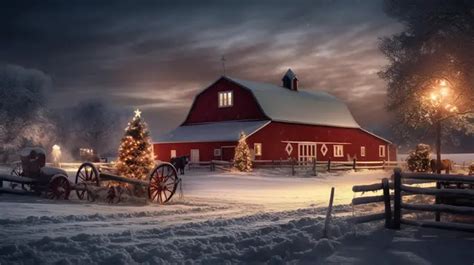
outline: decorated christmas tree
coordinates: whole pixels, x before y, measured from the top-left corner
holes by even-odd
[[[234,167],[241,171],[243,171],[248,172],[252,170],[252,162],[250,150],[246,142],[246,137],[245,133],[241,132],[239,142],[235,149],[234,160]]]
[[[154,159],[151,141],[147,125],[140,116],[141,112],[137,109],[131,122],[129,122],[119,148],[119,157],[116,165],[119,175],[130,178],[144,180],[153,168],[154,164]]]
[[[415,150],[410,152],[408,158],[407,157],[407,162],[409,170],[417,172],[425,172],[429,170],[430,169],[431,153],[431,149],[429,145],[421,143],[417,145]]]

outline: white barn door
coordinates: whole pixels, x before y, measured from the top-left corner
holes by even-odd
[[[304,165],[311,163],[313,159],[316,159],[316,144],[314,144],[308,143],[310,144],[304,143],[306,144],[299,143],[298,146],[298,160],[299,164]]]
[[[199,156],[199,149],[191,149],[190,154],[190,162],[193,163],[198,163],[200,161]]]

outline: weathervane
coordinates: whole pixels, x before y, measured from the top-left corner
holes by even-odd
[[[224,77],[226,73],[225,65],[226,59],[224,55],[221,57],[223,72]]]

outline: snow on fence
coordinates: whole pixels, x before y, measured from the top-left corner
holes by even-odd
[[[358,161],[354,159],[350,161],[333,161],[329,160],[325,161],[318,161],[315,159],[308,161],[299,161],[295,159],[282,160],[253,160],[252,163],[254,168],[289,168],[292,175],[296,175],[298,171],[302,170],[311,172],[314,176],[319,172],[326,172],[344,170],[353,170],[376,169],[393,169],[397,167],[404,166],[404,162],[396,161]],[[209,167],[211,171],[215,171],[216,168],[226,170],[228,171],[232,166],[232,161],[214,160],[209,161],[193,162],[189,164],[190,169],[197,168]]]
[[[470,224],[451,222],[441,222],[440,217],[441,213],[446,213],[460,215],[474,216],[474,176],[415,173],[402,173],[400,169],[394,169],[393,182],[390,182],[386,177],[379,183],[353,186],[353,192],[376,192],[382,190],[384,195],[369,196],[354,198],[351,205],[360,205],[380,202],[384,202],[384,212],[350,218],[352,222],[361,223],[385,219],[385,225],[387,228],[400,229],[400,224],[417,226],[474,232],[474,225]],[[421,220],[414,220],[403,218],[403,210],[431,212],[435,213],[435,221]],[[435,204],[412,204],[403,202],[403,196],[415,195],[417,194],[422,195],[435,196],[436,200]],[[453,203],[445,204],[446,199],[453,201],[460,199],[468,199],[470,203],[463,205],[453,205]],[[420,183],[436,183],[436,188],[424,187],[414,187],[409,185]],[[391,207],[393,200],[393,212]],[[392,188],[393,194],[389,193]]]

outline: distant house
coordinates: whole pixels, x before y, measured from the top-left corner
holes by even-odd
[[[303,163],[314,158],[320,161],[345,161],[355,159],[369,161],[396,161],[396,148],[391,142],[365,130],[355,121],[347,106],[340,100],[325,92],[298,89],[298,78],[289,69],[282,79],[282,86],[238,79],[226,76],[221,77],[197,95],[185,120],[180,126],[168,133],[157,138],[154,144],[154,152],[158,160],[169,161],[173,156],[191,155],[191,161],[230,160],[234,157],[234,149],[242,131],[247,135],[246,140],[256,160],[273,160],[293,158]]]

